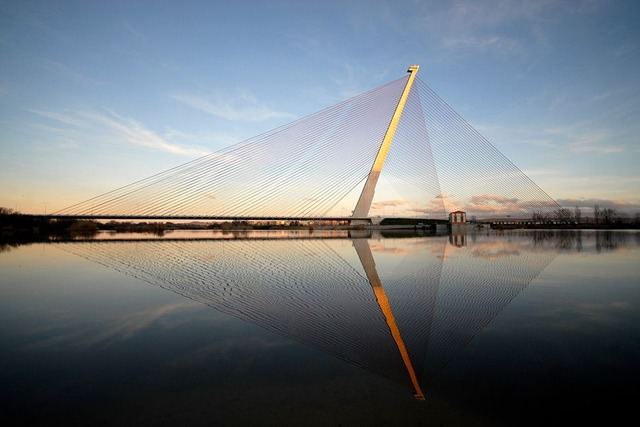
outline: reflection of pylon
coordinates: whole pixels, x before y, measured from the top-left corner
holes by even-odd
[[[376,300],[385,318],[391,334],[400,354],[410,379],[415,391],[414,397],[419,400],[424,400],[425,398],[419,383],[408,351],[396,322],[389,300],[384,290],[382,283],[376,269],[375,264],[368,241],[365,239],[354,239],[353,244],[373,290]]]

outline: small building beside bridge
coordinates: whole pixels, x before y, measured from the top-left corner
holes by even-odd
[[[458,210],[450,213],[449,214],[449,221],[451,225],[455,225],[464,224],[466,223],[466,212]]]

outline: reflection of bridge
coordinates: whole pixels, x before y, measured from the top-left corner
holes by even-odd
[[[464,248],[447,247],[446,238],[388,240],[374,241],[355,239],[190,241],[103,241],[63,243],[60,247],[93,261],[200,302],[226,313],[321,349],[339,358],[404,384],[409,382],[416,398],[423,399],[422,385],[430,380],[522,290],[553,258],[547,253],[528,254],[521,248],[498,248],[506,257],[485,262]],[[383,242],[396,242],[398,255],[388,256]],[[450,257],[450,250],[461,251]],[[401,262],[393,268],[389,262]],[[375,252],[383,255],[374,260]]]
[[[414,65],[408,68],[408,75],[323,110],[221,150],[73,205],[44,217],[54,219],[188,220],[320,220],[349,221],[356,224],[370,224],[372,214],[386,216],[384,209],[393,208],[395,216],[418,218],[423,222],[445,217],[448,210],[463,208],[471,215],[506,213],[530,217],[533,210],[556,208],[557,204],[431,90],[417,75],[419,67]]]

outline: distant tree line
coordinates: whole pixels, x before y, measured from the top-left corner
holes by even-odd
[[[539,224],[579,224],[603,226],[620,225],[631,225],[640,226],[640,213],[636,213],[632,216],[619,212],[613,208],[601,208],[597,203],[593,208],[593,217],[583,216],[582,210],[577,206],[573,209],[561,208],[549,213],[539,211],[535,211],[532,216],[532,221]]]
[[[25,215],[8,208],[0,207],[0,237],[6,238],[12,236],[38,236],[45,238],[49,235],[92,235],[100,231],[111,231],[120,233],[135,232],[152,233],[160,235],[169,230],[232,230],[289,229],[306,229],[313,230],[313,226],[300,221],[291,221],[284,223],[260,223],[244,221],[194,222],[123,222],[117,221],[101,222],[92,220],[66,219],[53,219],[32,215]]]
[[[94,221],[67,219],[59,219],[53,220],[37,216],[25,215],[11,209],[0,207],[0,237],[19,235],[26,236],[30,235],[35,236],[60,235],[71,234],[90,234],[98,231],[98,223]]]

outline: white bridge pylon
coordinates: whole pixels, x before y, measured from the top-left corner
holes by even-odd
[[[402,114],[419,69],[419,65],[411,65],[408,69],[409,77],[407,81],[391,119],[364,186],[352,215],[355,218],[361,218],[368,217],[375,193],[375,189],[398,127]],[[351,224],[368,223],[366,220],[353,220]]]

